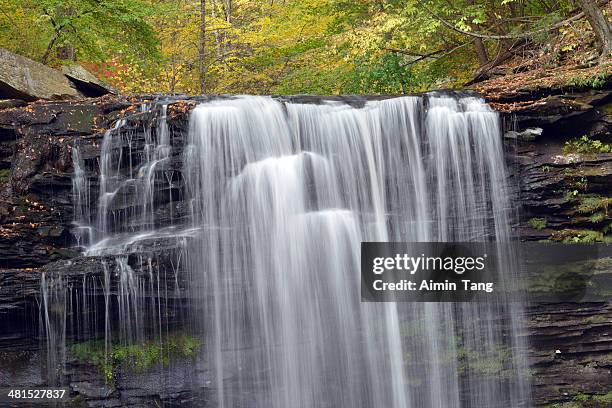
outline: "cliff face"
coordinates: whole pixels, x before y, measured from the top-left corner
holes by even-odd
[[[143,271],[148,271],[147,285],[138,288],[143,310],[165,310],[163,315],[140,316],[147,326],[162,322],[170,337],[183,337],[180,314],[187,297],[178,295],[185,287],[184,276],[176,277],[171,271],[176,243],[166,246],[159,240],[124,257],[125,264],[119,265],[116,257],[107,256],[81,257],[74,234],[73,183],[73,147],[78,145],[82,164],[95,175],[99,169],[100,152],[104,133],[120,118],[136,112],[128,126],[134,129],[133,146],[136,154],[142,154],[145,145],[142,127],[155,121],[155,113],[137,114],[143,100],[130,100],[119,97],[106,97],[76,102],[40,103],[0,111],[0,324],[3,328],[0,339],[0,385],[42,386],[50,369],[41,365],[47,351],[39,348],[40,325],[38,307],[44,296],[41,290],[41,276],[46,273],[50,285],[54,285],[53,276],[61,275],[66,287],[83,288],[83,301],[73,312],[68,305],[66,335],[78,343],[89,339],[83,337],[83,325],[89,325],[88,331],[104,338],[104,319],[95,318],[95,313],[105,310],[104,293],[120,293],[121,268],[137,271],[134,279],[140,279]],[[183,355],[174,359],[158,356],[149,369],[123,376],[120,365],[102,368],[96,360],[96,350],[86,350],[79,359],[74,349],[69,354],[63,382],[68,383],[75,394],[73,401],[87,401],[87,406],[158,406],[181,401],[187,404],[196,395],[198,384],[205,384],[206,380],[192,378],[194,360]],[[169,190],[160,188],[156,218],[163,222],[172,213],[175,220],[180,218],[182,202],[177,194],[172,204],[168,204]],[[172,117],[171,131],[178,136],[186,132],[186,110],[182,102],[168,108],[168,115]],[[76,300],[57,299],[48,295],[50,320],[55,319],[56,310]],[[144,346],[138,353],[150,353],[137,357],[152,359],[157,350],[154,346]],[[98,199],[98,176],[91,179],[91,202]],[[127,354],[135,350],[121,348],[113,352]],[[173,290],[160,297],[160,290]],[[154,368],[159,364],[165,364],[164,370]],[[207,399],[202,394],[198,394],[198,401]],[[135,201],[141,198],[135,195],[129,199]],[[101,284],[108,277],[108,286]]]
[[[40,277],[42,272],[60,270],[77,284],[86,276],[102,276],[99,262],[88,263],[78,256],[73,235],[72,146],[78,143],[84,165],[93,171],[97,168],[104,131],[127,112],[136,113],[145,98],[104,97],[76,102],[54,103],[35,103],[22,107],[0,110],[0,321],[7,329],[0,336],[0,349],[8,350],[16,344],[29,343],[28,358],[36,360],[36,342],[27,340],[39,335],[36,324],[28,322],[38,319],[37,299],[40,295]],[[512,175],[512,184],[516,186],[520,218],[514,232],[524,240],[548,240],[572,242],[602,242],[607,239],[612,219],[607,207],[612,201],[612,152],[605,152],[605,146],[612,141],[612,91],[586,91],[567,95],[501,95],[491,100],[492,105],[503,112],[507,128],[506,138]],[[529,326],[525,335],[529,340],[535,400],[539,405],[584,399],[586,406],[597,406],[610,391],[612,377],[612,301],[586,304],[534,305],[528,310]],[[167,213],[175,218],[186,211],[181,192],[180,176],[165,190],[160,190],[156,219],[163,220]],[[187,130],[188,115],[195,101],[176,101],[168,104],[169,127],[173,138],[180,138]],[[84,398],[91,400],[115,400],[119,405],[127,403],[116,391],[105,388],[103,379],[97,378],[80,385]],[[156,119],[153,114],[133,114],[129,125],[135,129],[134,150],[142,150],[144,143],[138,129]],[[156,390],[140,390],[134,402],[171,397],[157,395]],[[155,248],[155,260],[161,265],[167,264],[163,248]],[[177,380],[176,398],[188,398],[181,390],[186,383]],[[135,268],[143,259],[131,256],[127,262]],[[175,172],[181,172],[176,159],[169,162]],[[134,389],[135,384],[124,384],[125,389]],[[41,379],[29,378],[30,383],[34,384]]]
[[[490,102],[504,113],[509,130],[506,134],[520,208],[520,218],[514,232],[524,240],[567,242],[610,242],[610,228],[612,221],[612,154],[609,148],[612,139],[612,92],[608,90],[588,91],[568,94],[542,95],[534,100],[534,94],[496,95]],[[529,323],[527,335],[529,343],[535,402],[539,404],[559,404],[570,401],[573,407],[589,407],[608,406],[611,400],[612,368],[612,301],[598,303],[531,305],[528,311]]]

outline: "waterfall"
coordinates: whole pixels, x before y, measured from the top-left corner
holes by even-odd
[[[520,371],[520,356],[513,355],[517,340],[495,324],[501,314],[512,321],[519,313],[510,306],[434,304],[366,304],[359,301],[359,242],[364,241],[508,241],[510,209],[498,116],[480,99],[430,95],[426,98],[410,97],[368,102],[360,109],[340,103],[309,104],[281,103],[271,98],[247,97],[203,103],[192,112],[183,170],[193,226],[204,230],[189,246],[189,270],[204,302],[206,332],[211,334],[208,358],[214,366],[218,405],[222,407],[404,407],[517,406],[527,398]],[[501,380],[490,379],[498,367]],[[480,378],[471,371],[484,366]],[[419,335],[407,336],[406,331],[416,331]]]
[[[104,257],[104,274],[96,279],[103,295],[99,312],[107,351],[112,329],[120,332],[121,342],[137,342],[148,336],[162,336],[162,316],[168,325],[169,293],[189,299],[190,328],[205,336],[200,357],[211,373],[212,407],[288,408],[513,407],[530,406],[521,337],[521,305],[500,300],[495,304],[409,303],[361,303],[360,298],[360,242],[365,241],[431,242],[440,241],[509,241],[512,215],[498,115],[479,98],[440,94],[354,102],[320,99],[318,104],[267,97],[246,96],[210,99],[197,105],[190,114],[188,134],[175,135],[168,126],[168,101],[145,106],[135,116],[155,112],[153,125],[137,128],[125,117],[103,136],[99,166],[97,194],[90,191],[95,174],[88,174],[79,147],[74,150],[75,225],[86,256]],[[163,262],[151,247],[169,248],[172,254]],[[57,323],[51,339],[58,342]],[[114,309],[119,322],[108,318]],[[162,207],[171,215],[160,217]],[[187,282],[182,294],[179,280]]]

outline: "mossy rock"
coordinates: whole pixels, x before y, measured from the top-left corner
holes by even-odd
[[[120,371],[141,373],[149,370],[157,366],[168,366],[172,361],[183,358],[192,358],[201,344],[201,340],[193,336],[181,333],[174,333],[159,340],[153,340],[142,343],[112,345],[107,355],[104,341],[97,340],[74,344],[70,349],[72,354],[77,361],[98,367],[104,374],[107,383],[114,383],[116,373]]]
[[[547,225],[547,219],[545,218],[531,218],[528,222],[532,228],[539,231],[545,229]]]
[[[571,140],[565,143],[563,150],[563,154],[570,154],[574,153],[592,155],[596,155],[602,153],[612,153],[612,145],[596,139],[591,139],[585,135],[579,138]]]
[[[590,230],[564,229],[559,231],[554,232],[551,236],[552,241],[567,243],[589,243],[606,242],[603,232],[599,231]]]
[[[609,408],[612,404],[612,392],[608,392],[610,393],[604,394],[594,395],[581,393],[574,395],[571,401],[560,403],[546,405],[547,408]]]
[[[586,214],[593,214],[599,212],[604,213],[602,214],[607,215],[609,207],[612,207],[612,198],[608,197],[604,197],[596,195],[583,195],[578,197],[579,204],[576,209],[579,213]]]
[[[612,103],[608,103],[600,107],[599,109],[605,113],[607,115],[612,115]]]

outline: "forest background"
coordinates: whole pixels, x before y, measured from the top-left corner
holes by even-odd
[[[548,81],[552,84],[602,86],[610,76],[610,56],[612,41],[609,18],[612,11],[610,1],[582,0],[122,0],[0,0],[0,47],[54,67],[77,62],[123,92],[186,94],[213,93],[287,94],[401,94],[437,88],[455,88],[501,77],[508,81]]]

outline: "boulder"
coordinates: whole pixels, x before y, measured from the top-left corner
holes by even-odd
[[[528,128],[522,132],[514,131],[507,131],[504,136],[510,139],[516,139],[522,141],[534,141],[537,137],[541,135],[543,130],[542,128]]]
[[[90,97],[96,97],[108,94],[115,94],[116,92],[114,89],[100,80],[82,66],[77,64],[62,67],[62,72],[74,85],[83,95]]]
[[[0,88],[0,99],[22,99],[28,101],[32,101],[40,99],[56,100],[59,99],[70,99],[80,97],[79,92],[73,87],[71,82],[60,72],[29,59],[12,53],[2,48],[0,48]]]

